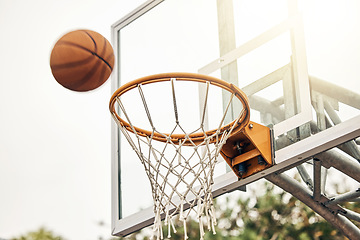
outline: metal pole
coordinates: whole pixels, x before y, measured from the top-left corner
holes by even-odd
[[[293,179],[282,173],[277,175],[276,173],[267,176],[266,179],[288,192],[308,206],[320,215],[331,224],[336,228],[340,230],[344,235],[350,239],[360,239],[360,231],[351,221],[344,217],[338,214],[334,214],[330,212],[328,208],[321,204],[313,200],[311,191],[303,187],[300,183]]]
[[[356,141],[351,141],[343,143],[343,148],[345,148],[344,151],[345,151],[351,155],[353,157],[359,161],[360,159],[360,151],[358,147],[355,142]],[[329,101],[325,101],[324,104],[325,109],[329,116],[332,122],[336,125],[341,123],[341,120],[335,111],[328,102]]]
[[[343,202],[347,202],[349,201],[357,198],[360,197],[360,188],[357,189],[357,190],[342,194],[338,196],[332,198],[328,201],[323,204],[328,205],[337,204]]]
[[[300,165],[296,167],[302,179],[311,191],[315,190],[314,189],[313,181],[312,180],[308,173],[303,165]]]
[[[353,161],[347,157],[341,154],[334,149],[332,149],[327,151],[316,155],[316,158],[320,159],[325,167],[333,167],[359,182],[360,182],[360,164],[357,162]]]
[[[348,218],[358,222],[360,222],[360,214],[356,212],[352,211],[348,209],[343,209],[346,211],[344,212],[338,212],[341,214],[347,217]]]
[[[318,159],[314,158],[313,161],[314,165],[314,186],[313,197],[315,201],[319,201],[320,200],[321,190],[321,161]]]

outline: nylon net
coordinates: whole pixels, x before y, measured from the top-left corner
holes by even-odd
[[[231,93],[222,115],[219,119],[215,131],[209,132],[206,126],[207,107],[209,100],[209,82],[205,83],[204,97],[200,106],[200,121],[197,122],[198,126],[189,132],[185,130],[187,126],[182,125],[179,110],[178,98],[175,85],[176,78],[172,78],[169,85],[170,93],[168,101],[161,98],[161,102],[171,103],[172,114],[166,113],[163,118],[167,117],[172,124],[167,132],[160,130],[165,126],[155,126],[157,122],[151,112],[152,109],[146,99],[147,94],[143,89],[143,85],[139,84],[133,89],[141,104],[134,107],[134,98],[128,101],[122,96],[117,96],[113,116],[119,128],[139,158],[150,181],[154,206],[154,222],[153,231],[155,239],[164,239],[163,228],[167,228],[169,239],[172,232],[176,232],[174,221],[175,215],[179,214],[179,220],[183,222],[184,232],[184,239],[188,239],[186,222],[192,212],[199,222],[201,240],[205,233],[204,228],[215,233],[216,218],[213,204],[212,187],[214,176],[214,170],[219,157],[220,150],[234,129],[235,124],[230,124],[230,127],[224,129],[226,117],[230,110],[235,95]],[[130,114],[135,108],[137,113],[141,110],[144,114],[141,119],[145,119],[151,130],[146,134],[133,123]],[[243,116],[245,108],[242,108],[233,122],[237,122]],[[193,136],[203,136],[195,141]],[[156,109],[163,108],[158,105]],[[124,121],[119,118],[120,115]]]

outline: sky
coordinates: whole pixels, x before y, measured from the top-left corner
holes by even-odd
[[[32,231],[44,226],[69,240],[90,240],[110,237],[111,203],[111,136],[110,124],[112,120],[108,108],[108,103],[112,94],[110,80],[98,89],[85,93],[72,92],[60,86],[52,76],[49,64],[51,50],[56,41],[65,33],[77,29],[90,29],[96,31],[111,40],[111,25],[145,1],[144,0],[0,0],[0,188],[0,238],[6,239]],[[305,8],[315,7],[319,12],[309,12],[320,19],[315,25],[311,20],[304,23],[311,27],[309,41],[313,43],[307,45],[309,70],[318,77],[335,82],[359,93],[359,85],[357,81],[360,76],[357,70],[360,63],[359,4],[357,0],[349,1],[342,5],[337,1],[306,1]],[[246,32],[252,37],[256,36],[250,24],[261,18],[260,10],[257,15],[247,12],[245,17],[252,20],[243,21]],[[98,222],[105,222],[101,227]]]
[[[144,0],[34,0],[30,1],[18,0],[0,0],[0,117],[0,238],[9,238],[35,230],[43,226],[70,240],[77,239],[91,240],[110,236],[111,203],[110,182],[111,161],[110,114],[107,107],[111,96],[110,81],[94,91],[83,93],[72,92],[60,86],[53,78],[49,65],[49,57],[54,43],[66,32],[77,29],[89,29],[97,31],[111,41],[111,25],[142,3]],[[104,221],[104,226],[97,225],[99,221]]]

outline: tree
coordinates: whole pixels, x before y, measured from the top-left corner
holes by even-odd
[[[235,233],[237,239],[248,239],[265,240],[269,239],[286,240],[295,240],[330,239],[328,240],[346,239],[326,221],[301,202],[287,193],[282,191],[278,193],[274,191],[274,186],[265,182],[265,194],[257,198],[253,207],[250,203],[250,198],[243,200],[238,198],[237,203],[241,210],[235,212],[231,209],[227,208],[220,217],[220,219],[226,219],[227,223],[223,225],[228,227],[222,229],[222,234],[229,236],[235,236],[230,232],[237,228],[239,233]]]
[[[264,186],[260,186],[264,194],[260,196],[253,195],[253,197],[233,199],[232,197],[226,197],[220,200],[214,201],[217,212],[218,223],[216,227],[216,236],[210,232],[206,232],[204,239],[209,240],[280,240],[338,240],[347,239],[338,231],[332,227],[329,223],[300,201],[284,191],[276,191],[273,185],[265,181]],[[199,229],[197,221],[192,218],[187,222],[188,235],[190,240],[200,238],[199,233]],[[128,237],[119,239],[136,240],[147,240],[151,237],[148,233],[152,230],[146,229]],[[177,234],[172,233],[172,239],[177,240],[184,239],[184,230],[181,223],[177,222]],[[358,212],[360,208],[359,203],[348,203],[347,208]],[[164,236],[168,235],[164,227]]]
[[[51,231],[46,229],[43,227],[42,226],[39,230],[26,233],[25,235],[22,235],[18,237],[13,238],[10,240],[64,240],[64,238],[60,236],[56,235]]]

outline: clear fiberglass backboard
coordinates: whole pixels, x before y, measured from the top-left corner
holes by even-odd
[[[358,83],[360,59],[360,3],[356,1],[322,1],[263,0],[248,1],[242,0],[172,0],[157,1],[146,2],[117,22],[112,26],[113,36],[113,45],[116,52],[116,66],[113,76],[113,91],[125,83],[148,75],[171,72],[185,72],[205,74],[233,83],[242,89],[248,97],[251,109],[250,120],[273,128],[275,147],[275,163],[287,160],[278,158],[276,152],[310,137],[322,131],[327,131],[335,125],[342,124],[358,116],[360,107],[360,88]],[[146,210],[151,216],[152,198],[150,183],[136,154],[114,124],[112,129],[113,151],[112,191],[113,221],[114,235],[125,235],[134,230],[150,224]],[[224,111],[222,94],[213,93],[214,116]],[[215,171],[215,177],[220,177],[228,172],[225,162],[220,162]],[[187,93],[200,98],[198,89],[188,89]],[[124,222],[120,219],[131,219],[132,227],[121,227]],[[191,120],[202,115],[198,110],[198,116],[188,114],[187,118]],[[165,125],[168,118],[162,116]],[[139,216],[139,220],[133,220],[135,216]]]

